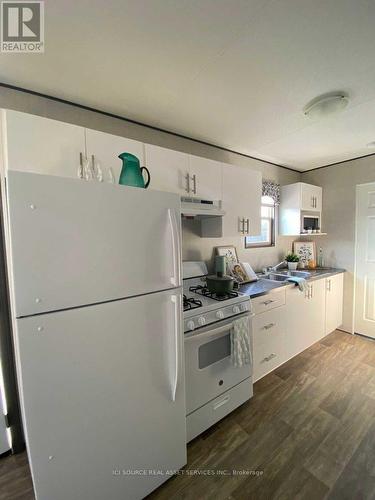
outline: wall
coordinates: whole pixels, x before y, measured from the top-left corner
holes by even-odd
[[[291,183],[300,180],[300,174],[287,169],[211,146],[139,125],[73,106],[68,104],[10,89],[0,87],[0,108],[12,109],[50,118],[114,134],[184,152],[262,171],[264,178],[283,184]],[[291,247],[293,238],[285,237],[277,238],[276,247],[261,249],[244,249],[244,238],[222,239],[202,239],[197,234],[198,229],[196,221],[183,221],[183,260],[205,260],[211,268],[213,247],[230,243],[236,245],[240,259],[249,262],[256,269],[279,262]]]
[[[323,186],[323,218],[322,224],[324,231],[329,234],[320,240],[324,253],[326,265],[344,268],[348,271],[345,275],[344,292],[344,307],[343,330],[353,332],[354,277],[355,255],[355,223],[356,201],[356,185],[375,181],[375,156],[367,157],[304,173],[301,178],[305,182]]]

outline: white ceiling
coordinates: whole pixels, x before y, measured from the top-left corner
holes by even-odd
[[[301,171],[371,153],[365,144],[375,140],[375,0],[54,0],[48,0],[45,4],[45,51],[44,55],[0,54],[0,81],[73,101],[296,169]],[[304,116],[302,110],[305,104],[317,95],[335,90],[345,90],[351,98],[349,105],[341,114],[314,121]]]

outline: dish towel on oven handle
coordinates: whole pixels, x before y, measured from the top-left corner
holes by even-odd
[[[232,362],[235,367],[241,367],[246,364],[251,364],[252,362],[249,317],[247,316],[242,317],[242,318],[235,320],[231,332],[231,358]]]

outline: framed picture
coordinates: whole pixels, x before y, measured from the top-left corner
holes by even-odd
[[[254,281],[258,279],[251,267],[248,263],[233,262],[228,264],[228,270],[230,275],[239,283],[248,283]]]
[[[233,246],[219,246],[221,247],[216,247],[216,254],[220,256],[226,256],[228,265],[231,264],[236,263],[238,262],[238,258],[236,250],[237,249]]]
[[[300,259],[300,263],[307,267],[316,267],[316,261],[317,257],[316,254],[316,246],[315,242],[309,241],[304,241],[300,242],[296,241],[293,244],[294,252],[298,255]]]

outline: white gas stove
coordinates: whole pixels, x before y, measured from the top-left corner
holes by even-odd
[[[251,304],[248,296],[242,294],[236,290],[224,297],[218,297],[209,293],[205,285],[205,277],[207,273],[207,268],[204,262],[183,262],[184,282],[184,331],[186,395],[187,425],[187,440],[190,441],[250,398],[253,394],[252,375],[252,363],[239,366],[235,366],[232,361],[232,352],[233,346],[232,335],[236,322],[248,319],[249,333],[251,337]]]
[[[184,332],[190,332],[205,326],[240,314],[250,310],[250,304],[249,297],[236,290],[224,296],[217,296],[209,292],[205,285],[205,277],[208,273],[207,268],[204,262],[183,262],[183,289],[184,299],[183,303],[184,309]]]

